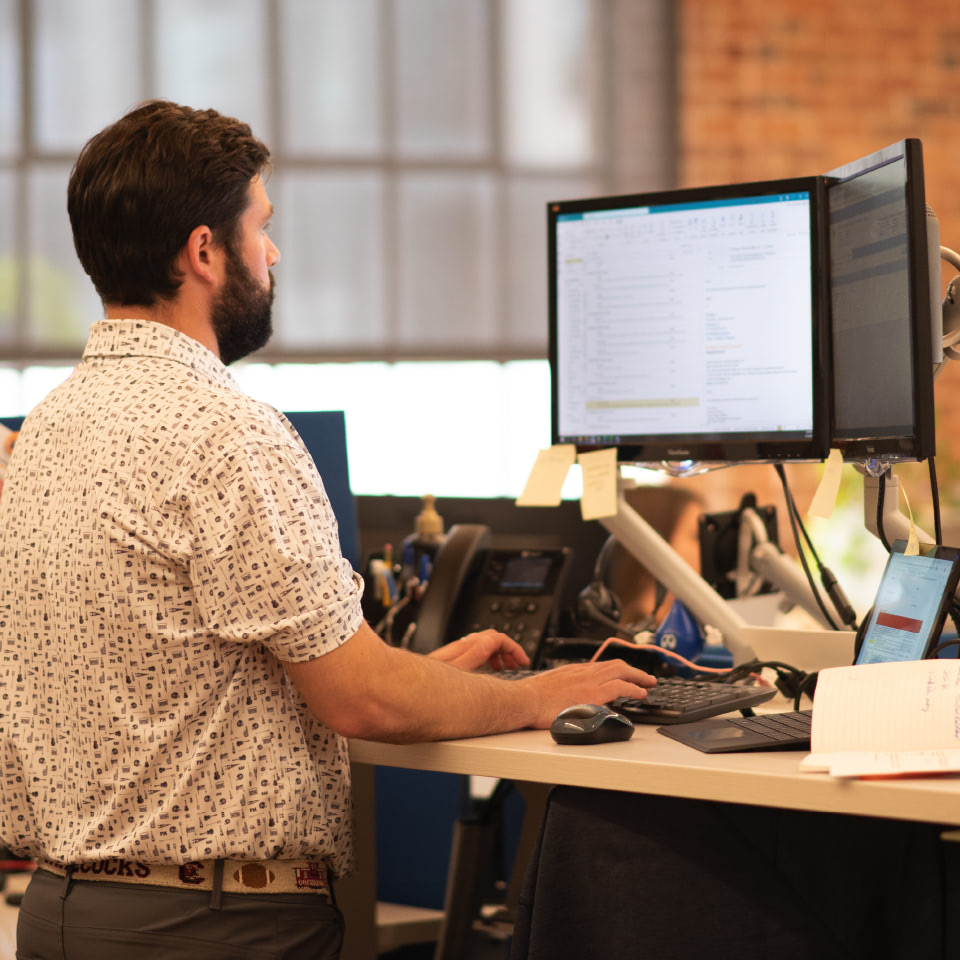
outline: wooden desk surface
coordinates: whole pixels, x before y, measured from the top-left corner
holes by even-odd
[[[559,746],[546,731],[524,731],[480,738],[411,745],[395,745],[356,740],[350,742],[351,760],[356,763],[488,776],[509,779],[810,810],[888,817],[960,826],[960,775],[873,781],[837,780],[825,774],[798,773],[803,751],[706,755],[657,733],[655,728],[638,725],[631,741],[591,746]]]

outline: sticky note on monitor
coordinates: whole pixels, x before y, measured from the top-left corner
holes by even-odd
[[[576,460],[576,447],[571,444],[563,444],[540,450],[521,495],[516,501],[516,506],[558,506],[561,501],[561,492],[570,467]]]
[[[599,519],[615,515],[617,511],[617,452],[615,448],[580,453],[578,460],[581,467],[583,479],[583,490],[581,500],[581,513],[584,520]]]

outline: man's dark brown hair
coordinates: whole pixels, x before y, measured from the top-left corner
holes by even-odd
[[[72,170],[68,188],[68,208],[77,255],[104,303],[152,306],[159,300],[174,298],[182,280],[174,262],[196,226],[207,225],[213,232],[215,241],[229,245],[247,203],[249,183],[269,165],[269,151],[246,124],[210,109],[196,110],[167,101],[157,100],[143,103],[93,137],[82,150]]]

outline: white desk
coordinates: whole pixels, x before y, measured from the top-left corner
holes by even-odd
[[[341,900],[349,929],[343,959],[375,957],[374,905],[375,887],[374,855],[372,766],[390,766],[431,771],[491,776],[526,782],[618,790],[630,792],[929,822],[960,828],[960,776],[866,781],[834,779],[825,774],[798,773],[802,751],[706,755],[657,733],[655,727],[639,725],[629,742],[580,747],[556,745],[546,731],[526,731],[480,738],[411,745],[393,745],[354,740],[350,745],[357,814],[359,874],[345,884],[347,896]]]
[[[525,731],[482,738],[403,746],[351,741],[351,759],[357,763],[490,776],[519,780],[800,809],[915,820],[960,826],[960,776],[868,781],[834,779],[825,774],[798,773],[802,751],[705,755],[657,733],[654,727],[639,726],[629,742],[580,747],[556,745],[546,731]]]

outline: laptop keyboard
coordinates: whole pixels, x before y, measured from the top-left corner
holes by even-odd
[[[651,688],[644,699],[620,698],[611,705],[617,710],[634,722],[665,724],[690,722],[753,706],[772,698],[776,692],[775,688],[739,683],[732,684],[680,678],[659,679],[656,687]]]

